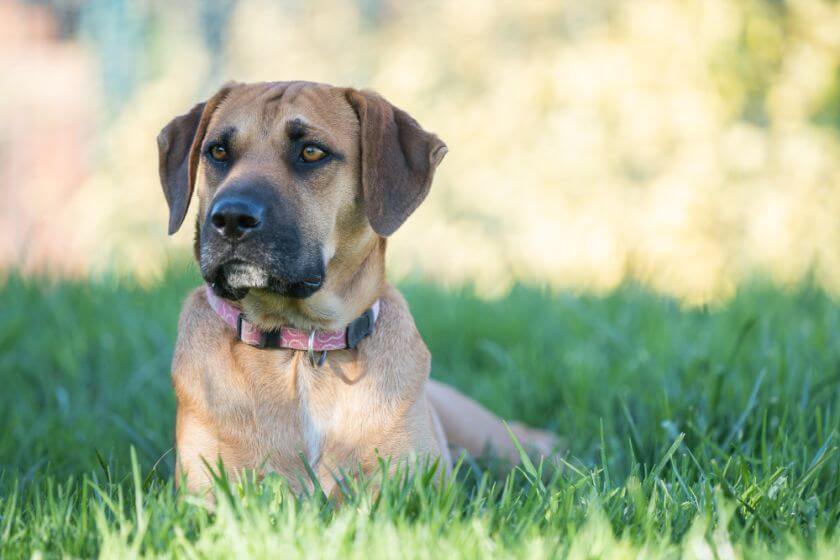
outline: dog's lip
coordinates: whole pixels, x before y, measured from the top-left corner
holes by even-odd
[[[295,299],[305,299],[311,296],[321,288],[321,282],[313,283],[302,281],[287,283],[279,293],[283,296]]]
[[[323,279],[321,275],[312,275],[300,281],[300,283],[310,289],[316,289],[320,288],[323,282]]]

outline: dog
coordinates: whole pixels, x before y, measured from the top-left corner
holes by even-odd
[[[483,407],[445,384],[430,380],[430,356],[404,299],[385,279],[385,242],[424,200],[447,147],[437,136],[426,131],[408,114],[372,92],[308,82],[277,82],[250,84],[230,83],[165,126],[158,137],[160,178],[169,210],[169,234],[181,228],[195,190],[199,201],[194,250],[205,284],[186,298],[179,322],[171,375],[176,396],[176,483],[197,494],[212,487],[212,466],[222,464],[227,472],[279,473],[300,491],[309,466],[326,493],[334,493],[339,473],[371,474],[379,468],[380,458],[389,458],[393,465],[421,460],[437,461],[444,474],[452,469],[452,448],[479,455],[488,449],[516,463],[519,454],[503,422]],[[552,433],[512,422],[510,429],[523,446],[547,456],[558,441]]]

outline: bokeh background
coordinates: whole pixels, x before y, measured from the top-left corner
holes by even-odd
[[[840,291],[840,2],[809,0],[443,0],[411,2],[394,0],[228,0],[217,2],[100,0],[0,1],[0,270],[82,277],[115,271],[153,280],[176,255],[187,255],[193,228],[187,227],[170,241],[165,235],[166,209],[158,181],[155,138],[161,126],[229,79],[244,81],[303,79],[374,88],[446,140],[450,149],[427,202],[391,242],[389,266],[394,277],[412,275],[447,284],[473,283],[486,296],[502,294],[516,281],[595,291],[609,290],[628,278],[692,304],[726,297],[742,281],[757,274],[786,285],[807,278],[834,292]]]

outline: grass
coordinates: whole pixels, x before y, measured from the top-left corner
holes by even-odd
[[[810,285],[788,291],[762,283],[752,283],[721,307],[687,309],[630,284],[604,296],[555,294],[522,285],[500,301],[484,302],[467,289],[455,292],[412,282],[402,286],[433,357],[433,375],[464,390],[500,414],[555,429],[570,446],[562,469],[530,464],[507,475],[491,462],[463,461],[456,479],[441,487],[429,484],[422,474],[384,479],[382,494],[374,500],[359,481],[339,507],[317,495],[294,497],[279,477],[262,482],[218,480],[218,509],[213,515],[189,499],[179,499],[172,486],[172,426],[174,406],[168,371],[180,302],[198,278],[184,266],[147,289],[122,280],[81,283],[7,278],[0,292],[0,558],[40,556],[327,557],[506,557],[763,558],[779,556],[836,558],[840,553],[840,457],[837,451],[840,428],[840,304]]]

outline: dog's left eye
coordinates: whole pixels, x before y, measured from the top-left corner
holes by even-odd
[[[224,162],[229,159],[229,155],[227,150],[222,144],[216,144],[212,146],[208,151],[212,159],[218,162]]]
[[[308,163],[313,163],[322,159],[327,156],[327,152],[324,150],[314,145],[310,144],[305,146],[304,146],[300,154],[302,160]]]

